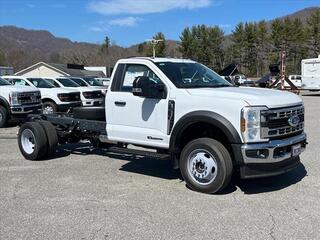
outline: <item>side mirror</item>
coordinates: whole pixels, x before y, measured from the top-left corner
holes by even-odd
[[[133,90],[132,88],[133,95],[147,98],[160,99],[165,99],[166,97],[166,90],[165,86],[161,83],[157,83],[153,81],[148,77],[144,76],[139,76],[134,80],[133,85]]]

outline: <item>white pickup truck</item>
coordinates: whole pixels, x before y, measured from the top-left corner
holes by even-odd
[[[0,77],[0,128],[4,127],[9,120],[23,120],[28,114],[32,113],[36,113],[42,109],[41,101],[41,95],[39,90],[33,87],[19,87],[13,86],[7,81]]]
[[[41,115],[32,115],[29,122],[22,125],[19,131],[18,141],[21,152],[26,159],[35,160],[49,157],[53,153],[58,142],[62,143],[68,141],[74,142],[83,139],[88,139],[97,147],[109,147],[115,144],[124,148],[129,144],[155,149],[160,153],[167,153],[171,157],[174,168],[179,168],[184,179],[189,187],[199,192],[212,193],[220,191],[229,184],[233,172],[240,171],[241,178],[250,178],[272,176],[280,174],[296,168],[300,163],[299,155],[306,147],[306,135],[304,131],[304,106],[302,101],[296,94],[274,90],[233,86],[210,69],[199,63],[189,60],[165,58],[130,58],[119,60],[112,75],[110,86],[106,96],[106,108],[75,108],[73,114]]]
[[[94,88],[86,85],[81,85],[77,82],[70,78],[62,77],[53,78],[47,77],[49,78],[44,78],[52,84],[57,88],[63,87],[64,88],[73,89],[81,92],[80,96],[82,102],[82,106],[86,107],[99,106],[103,105],[104,101],[104,96],[101,90],[101,89]],[[79,79],[83,82],[84,80]]]
[[[82,105],[81,103],[80,92],[76,90],[72,89],[62,88],[55,88],[52,84],[41,78],[36,78],[16,76],[5,76],[4,78],[12,84],[20,87],[23,86],[31,86],[35,87],[39,89],[41,93],[43,106],[43,113],[48,114],[56,112],[61,112],[68,111],[74,107],[78,107]]]

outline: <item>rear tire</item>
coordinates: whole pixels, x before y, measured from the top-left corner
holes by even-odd
[[[23,124],[19,130],[18,137],[18,142],[19,148],[22,154],[26,159],[31,160],[38,160],[43,159],[46,157],[48,150],[48,142],[47,137],[45,131],[41,125],[37,122],[30,122]]]
[[[58,144],[58,138],[57,133],[55,128],[50,122],[46,121],[40,121],[39,123],[43,128],[46,134],[47,139],[48,143],[47,158],[55,154],[56,148]]]
[[[208,193],[216,193],[224,189],[229,183],[232,177],[233,167],[231,157],[227,149],[219,142],[213,139],[207,138],[201,138],[192,141],[187,144],[182,151],[179,163],[181,174],[187,185],[192,189],[199,192]]]
[[[0,106],[0,128],[5,127],[6,123],[7,125],[8,118],[9,114],[8,116],[8,112],[6,108],[2,106]]]
[[[44,102],[42,108],[43,115],[44,114],[52,114],[56,112],[57,112],[57,105],[53,102]]]

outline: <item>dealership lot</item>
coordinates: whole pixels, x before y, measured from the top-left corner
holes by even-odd
[[[236,178],[226,191],[218,195],[207,195],[194,192],[186,188],[178,173],[173,170],[167,160],[117,152],[110,152],[92,149],[89,144],[83,143],[75,145],[60,147],[55,159],[37,162],[25,161],[20,154],[15,137],[18,128],[12,127],[0,130],[0,239],[209,239],[250,239],[254,236],[258,239],[320,239],[320,170],[319,166],[320,156],[319,152],[320,94],[303,95],[306,111],[306,129],[309,144],[306,152],[302,156],[302,165],[292,172],[274,178],[244,181]]]

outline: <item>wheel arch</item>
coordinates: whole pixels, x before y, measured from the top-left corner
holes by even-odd
[[[47,97],[42,99],[42,103],[48,102],[52,102],[56,104],[57,104],[56,101],[52,100],[54,99],[48,98]]]
[[[220,136],[222,141],[228,142],[230,146],[229,151],[234,155],[234,148],[230,145],[243,143],[239,134],[231,122],[221,115],[214,112],[206,111],[194,111],[183,116],[175,125],[172,132],[170,140],[170,151],[173,156],[175,169],[178,165],[178,159],[184,144],[185,144],[189,141],[184,141],[183,139],[187,132],[191,129],[197,129],[198,126],[202,126],[202,128],[208,127],[212,131]]]

